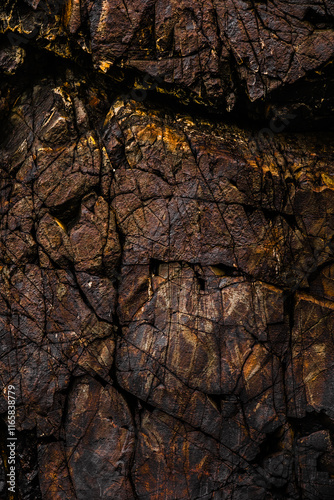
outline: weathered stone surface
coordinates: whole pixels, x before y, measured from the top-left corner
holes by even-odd
[[[320,95],[311,95],[317,87],[317,80],[333,82],[332,76],[328,79],[328,67],[333,57],[333,24],[334,8],[332,0],[321,2],[310,0],[306,3],[277,1],[255,2],[240,0],[220,2],[213,0],[198,1],[152,0],[139,1],[81,0],[23,0],[29,7],[23,8],[20,0],[5,0],[2,8],[0,29],[14,43],[23,45],[30,40],[52,52],[67,57],[74,51],[90,57],[97,70],[112,76],[129,70],[137,74],[137,88],[163,88],[167,92],[181,97],[189,96],[197,102],[230,111],[239,106],[246,96],[252,102],[260,103],[266,96],[293,84],[297,84],[302,92],[294,92],[295,108],[303,115],[312,113],[312,104],[317,104],[317,112],[329,116],[327,104],[334,105],[330,89],[323,88]],[[22,55],[5,53],[2,57],[4,71],[11,73],[13,65],[18,65]],[[309,84],[299,85],[307,75]],[[285,102],[278,98],[279,108]]]
[[[17,498],[27,499],[253,500],[331,500],[334,494],[334,264],[334,167],[332,118],[333,114],[333,3],[329,0],[321,3],[180,1],[5,0],[0,7],[0,338],[0,446],[0,497],[14,499],[7,487],[7,387],[15,385],[17,450],[16,471]]]
[[[103,388],[100,383],[91,378],[85,377],[78,379],[72,388],[68,406],[68,416],[64,427],[66,447],[61,442],[51,443],[39,446],[39,452],[41,483],[41,491],[44,498],[87,498],[87,492],[95,498],[114,498],[127,499],[132,498],[131,487],[127,476],[129,472],[129,461],[133,453],[134,437],[134,431],[131,417],[125,401],[119,393],[111,386]],[[48,465],[54,462],[59,470],[59,475]],[[86,412],[81,412],[83,406]]]

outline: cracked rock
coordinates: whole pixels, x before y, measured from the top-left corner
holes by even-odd
[[[334,225],[333,74],[334,6],[332,0],[300,2],[149,0],[142,1],[80,0],[5,0],[0,7],[0,376],[0,498],[14,500],[8,481],[8,387],[15,386],[16,497],[25,500],[84,500],[88,498],[119,500],[332,500],[334,493]]]

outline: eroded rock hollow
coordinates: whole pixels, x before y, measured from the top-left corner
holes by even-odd
[[[332,500],[334,494],[334,158],[332,117],[334,100],[334,1],[168,0],[3,0],[0,9],[0,203],[1,225],[0,254],[1,498],[33,500],[188,500]],[[7,414],[9,385],[16,388],[16,465],[15,494],[8,484]]]

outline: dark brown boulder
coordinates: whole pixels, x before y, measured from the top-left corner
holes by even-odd
[[[334,493],[334,256],[334,217],[333,81],[334,2],[227,2],[72,0],[5,0],[0,8],[0,324],[1,426],[0,497],[5,499],[218,500],[332,500]],[[16,494],[10,491],[7,408],[10,386],[16,387]]]

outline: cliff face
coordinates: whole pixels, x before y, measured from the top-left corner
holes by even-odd
[[[5,0],[0,8],[1,222],[0,258],[1,392],[0,400],[2,465],[0,471],[1,498],[40,499],[190,500],[332,499],[334,495],[334,168],[332,124],[333,110],[334,1],[299,2],[132,0]],[[17,471],[15,496],[8,492],[6,447],[7,385],[16,387]]]

